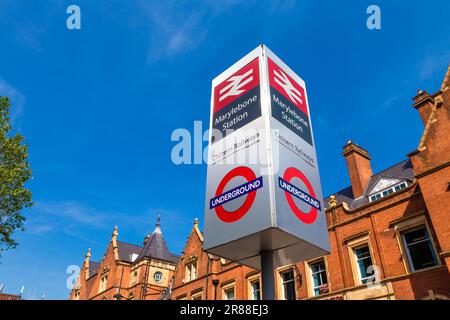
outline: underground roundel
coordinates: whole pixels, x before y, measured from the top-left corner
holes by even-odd
[[[299,169],[292,167],[288,167],[285,171],[282,178],[278,177],[279,187],[285,191],[284,194],[289,206],[295,215],[303,222],[307,224],[313,224],[317,218],[318,210],[321,211],[321,205],[319,200],[317,200],[314,190],[310,182],[304,174]],[[296,177],[298,179],[306,186],[306,190],[294,184],[293,181]],[[294,198],[301,200],[305,205],[300,207],[295,203]],[[309,210],[303,208],[305,207],[309,208]]]
[[[256,177],[255,173],[249,167],[241,166],[233,169],[225,175],[217,187],[214,198],[210,199],[210,209],[214,209],[219,219],[224,222],[229,223],[237,221],[243,217],[251,208],[255,200],[257,190],[263,187],[263,181],[262,177]],[[246,197],[244,203],[233,210],[228,211],[223,207],[227,203],[237,202],[240,197]],[[245,182],[240,184],[236,184],[236,181],[241,181],[245,180]]]

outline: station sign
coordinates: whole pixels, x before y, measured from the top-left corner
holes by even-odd
[[[260,253],[265,250],[274,252],[277,266],[321,256],[329,252],[328,235],[309,106],[307,96],[305,82],[265,46],[261,45],[233,65],[213,80],[212,87],[210,129],[205,207],[205,226],[204,249],[213,254],[260,269]]]

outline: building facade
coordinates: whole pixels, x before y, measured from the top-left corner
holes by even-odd
[[[91,251],[88,249],[76,283],[70,294],[70,300],[106,300],[119,299],[134,300],[156,300],[164,298],[169,292],[167,290],[180,257],[169,252],[160,227],[160,219],[158,218],[155,229],[152,234],[148,234],[145,238],[142,246],[118,241],[118,227],[114,228],[111,239],[103,258],[100,262],[90,261]]]
[[[331,247],[330,254],[310,261],[302,261],[275,269],[276,299],[450,299],[450,70],[449,66],[440,90],[432,94],[420,90],[414,98],[413,106],[418,112],[424,124],[424,130],[416,150],[408,154],[405,160],[375,174],[371,170],[371,159],[367,150],[350,141],[343,148],[343,155],[346,160],[351,186],[325,199],[329,241]],[[262,287],[259,271],[207,253],[202,249],[203,237],[196,220],[180,257],[167,258],[167,254],[160,256],[155,255],[141,256],[141,260],[122,259],[116,251],[137,252],[138,248],[121,249],[115,239],[114,232],[104,260],[99,264],[89,263],[89,250],[79,279],[79,285],[72,290],[71,298],[87,299],[112,298],[117,291],[139,298],[150,298],[141,292],[148,286],[161,293],[150,297],[164,299],[260,299]],[[154,269],[148,271],[143,267],[152,263],[165,270],[163,281],[156,288],[151,276]],[[131,286],[130,277],[132,270],[139,270],[139,285]],[[113,279],[104,287],[99,287],[105,269]],[[118,283],[130,283],[125,289]]]

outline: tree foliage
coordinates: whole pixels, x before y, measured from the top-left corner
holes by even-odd
[[[29,164],[27,151],[28,147],[24,142],[24,137],[17,133],[13,134],[9,113],[10,107],[9,99],[5,97],[0,96],[0,252],[17,246],[17,242],[13,238],[14,231],[19,230],[24,230],[24,224],[25,218],[21,213],[23,209],[32,206],[31,191],[25,187],[25,183],[31,178],[31,172]]]

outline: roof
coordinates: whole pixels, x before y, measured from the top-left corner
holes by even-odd
[[[96,274],[97,274],[100,264],[100,263],[92,261],[90,261],[89,264],[89,277],[91,277]]]
[[[360,198],[354,199],[354,198],[351,186],[348,187],[334,194],[337,203],[346,202],[349,206],[350,209],[355,209],[368,203],[369,203],[368,195],[370,192],[381,178],[392,178],[411,181],[413,180],[414,176],[411,160],[407,159],[388,168],[372,176],[368,183],[364,193]],[[325,203],[329,203],[330,197],[325,198]]]
[[[148,240],[136,260],[146,257],[176,263],[178,262],[179,256],[173,254],[169,252],[167,245],[162,234],[157,227]]]
[[[128,262],[132,262],[136,259],[133,259],[133,255],[136,255],[136,257],[140,254],[143,248],[142,246],[132,244],[120,241],[117,241],[119,255],[119,259],[122,261]]]

